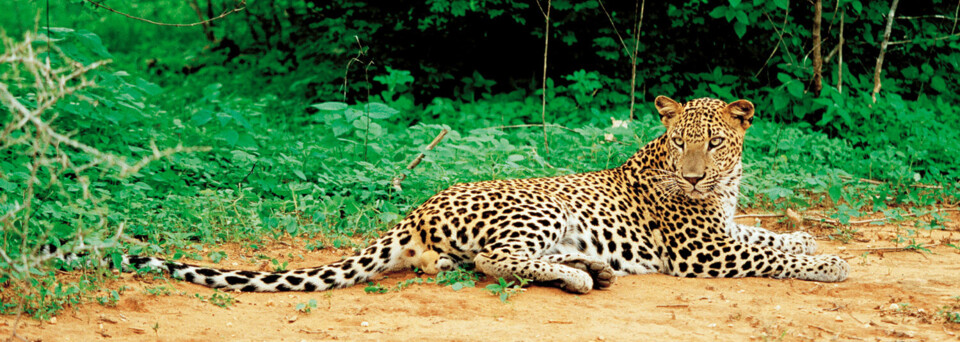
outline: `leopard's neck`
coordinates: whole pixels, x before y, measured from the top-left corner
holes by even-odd
[[[668,154],[665,135],[661,135],[648,143],[642,147],[616,170],[622,173],[627,182],[632,185],[643,182],[649,182],[648,178],[644,176],[650,169],[654,169],[672,172],[675,171],[675,165],[669,162],[666,158]]]

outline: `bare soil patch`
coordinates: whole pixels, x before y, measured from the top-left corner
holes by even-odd
[[[930,253],[890,249],[897,234],[905,236],[907,225],[862,225],[852,243],[842,244],[825,238],[830,230],[809,228],[818,237],[822,253],[838,253],[852,264],[852,274],[846,282],[834,284],[760,278],[732,279],[683,279],[659,274],[623,277],[610,289],[577,296],[553,288],[531,287],[504,303],[483,289],[492,279],[459,291],[434,285],[414,285],[396,293],[366,294],[361,286],[319,293],[227,293],[238,301],[225,309],[197,299],[195,293],[209,298],[215,291],[192,284],[122,275],[113,288],[128,286],[114,308],[91,303],[64,311],[53,323],[21,318],[16,332],[27,340],[58,341],[221,341],[381,340],[518,341],[596,341],[679,340],[744,341],[899,340],[960,341],[960,324],[948,323],[937,312],[946,305],[960,305],[955,296],[960,296],[960,251],[942,243],[960,244],[960,214],[952,212],[946,230],[918,231],[917,242],[933,245]],[[351,252],[344,250],[305,251],[300,241],[272,244],[259,252],[290,263],[289,268],[308,267],[336,260]],[[256,253],[241,250],[238,245],[223,246],[230,258],[216,266],[256,270],[268,266],[240,261],[241,255],[249,259]],[[411,272],[399,272],[379,281],[386,286],[417,276]],[[0,336],[10,336],[15,317],[4,316],[0,318]],[[315,299],[319,305],[308,314],[297,312],[296,305]],[[174,291],[169,295],[149,295],[144,289],[165,285]],[[784,229],[776,220],[764,218],[763,226]]]

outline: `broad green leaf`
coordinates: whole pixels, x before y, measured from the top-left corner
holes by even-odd
[[[796,98],[802,98],[803,94],[803,84],[798,81],[792,81],[794,82],[787,83],[786,86],[788,93],[789,93]]]
[[[745,11],[739,11],[736,13],[736,17],[739,23],[741,23],[745,25],[750,24],[749,19]]]
[[[725,13],[726,13],[727,7],[723,6],[719,6],[713,9],[708,15],[713,18],[719,18],[724,17]],[[609,39],[611,45],[615,44],[613,39]]]
[[[226,130],[217,134],[217,139],[218,138],[225,140],[230,146],[235,145],[239,138],[239,134],[237,131],[233,130]]]
[[[319,110],[328,111],[337,111],[345,109],[349,106],[345,103],[341,102],[325,102],[311,105],[310,106]]]
[[[851,2],[851,4],[852,6],[857,15],[861,15],[863,6],[860,0],[855,0]]]
[[[939,91],[940,92],[946,92],[947,88],[946,83],[944,79],[941,75],[936,75],[932,77],[931,82],[931,87],[935,90]]]
[[[197,126],[201,126],[212,120],[213,116],[213,112],[209,110],[205,109],[201,109],[196,114],[191,117],[191,121]]]
[[[344,111],[344,116],[348,122],[353,122],[358,118],[363,117],[364,113],[365,112],[361,111],[355,109],[349,108]]]
[[[98,57],[104,59],[108,59],[113,57],[107,50],[102,43],[99,37],[95,34],[89,31],[83,29],[75,31],[76,36],[82,45],[88,49],[92,52],[98,55]]]
[[[734,29],[739,38],[743,38],[745,34],[747,29],[746,25],[742,22],[741,21],[737,21],[734,25]]]
[[[365,107],[366,113],[370,118],[375,119],[386,119],[399,112],[398,111],[384,104],[380,103],[368,103]]]
[[[834,202],[834,203],[838,203],[839,201],[842,197],[842,186],[840,185],[832,185],[828,190],[829,195]]]

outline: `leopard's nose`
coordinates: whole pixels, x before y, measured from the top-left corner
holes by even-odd
[[[699,181],[703,179],[703,177],[702,176],[699,176],[695,177],[683,177],[686,181],[695,186]]]

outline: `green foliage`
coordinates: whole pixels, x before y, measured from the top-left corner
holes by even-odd
[[[215,289],[213,293],[208,297],[202,295],[198,293],[194,293],[194,297],[203,302],[207,302],[216,306],[223,308],[228,308],[234,304],[235,304],[236,300],[234,297],[229,294],[221,292]]]
[[[381,294],[388,293],[389,289],[379,283],[369,282],[368,281],[368,286],[364,287],[364,292],[370,294]]]
[[[476,282],[481,280],[481,275],[474,271],[465,269],[461,266],[454,270],[448,271],[442,271],[437,274],[435,278],[428,279],[427,282],[442,286],[450,286],[454,291],[458,291],[461,289],[469,287],[475,287]]]
[[[149,295],[158,296],[168,296],[174,294],[174,290],[171,286],[167,285],[157,285],[159,286],[144,287],[143,292]]]
[[[480,281],[482,276],[474,271],[465,269],[461,266],[454,270],[450,271],[441,271],[434,277],[424,278],[418,277],[399,282],[395,287],[391,289],[386,287],[379,283],[369,282],[367,287],[363,290],[367,293],[383,294],[392,291],[400,291],[414,284],[421,285],[426,283],[430,283],[442,286],[450,286],[454,291],[458,291],[464,288],[471,287],[475,287],[477,281]]]
[[[960,323],[960,296],[954,296],[950,297],[955,301],[950,304],[942,306],[938,311],[938,316],[941,316],[946,322],[951,323]]]
[[[274,272],[283,272],[287,270],[288,261],[279,261],[276,259],[271,259],[270,261],[273,266],[274,270]]]
[[[503,277],[498,278],[498,283],[490,284],[485,287],[485,290],[498,297],[504,303],[509,303],[508,299],[512,296],[522,291],[524,286],[528,284],[530,280],[521,278],[518,276],[514,276],[517,280],[516,285],[514,281],[506,281]]]
[[[311,299],[307,302],[303,303],[299,303],[295,306],[296,310],[305,314],[309,314],[312,310],[317,308],[317,303],[316,299]]]

